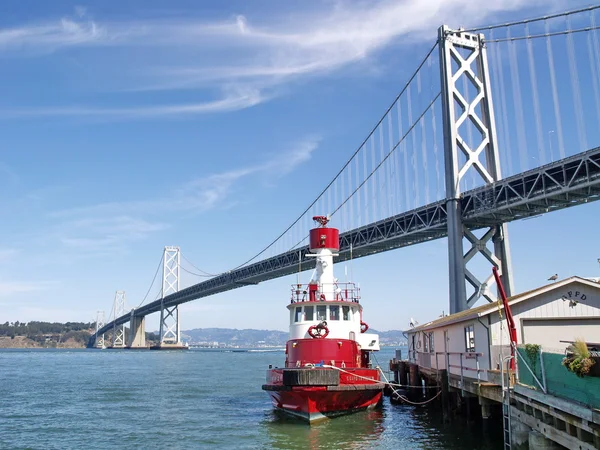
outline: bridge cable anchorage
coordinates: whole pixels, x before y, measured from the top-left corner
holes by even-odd
[[[408,81],[381,118],[372,129],[371,131],[350,157],[344,165],[310,205],[301,213],[299,217],[276,238],[262,250],[251,258],[230,270],[236,270],[248,264],[253,261],[269,249],[295,225],[300,222],[303,218],[334,183],[364,146],[371,137],[388,114],[396,104],[404,92],[405,92],[420,70],[426,63],[429,57],[438,46],[438,41],[431,48]],[[340,209],[339,206],[336,211]]]
[[[512,26],[521,25],[543,21],[560,17],[572,15],[585,12],[591,12],[600,8],[600,4],[574,10],[538,17],[531,19],[526,19],[518,21],[473,28],[461,30],[449,30],[449,34],[468,33],[473,33],[479,31],[487,31],[499,28],[512,27]]]

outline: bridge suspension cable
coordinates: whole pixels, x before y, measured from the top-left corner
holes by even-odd
[[[152,281],[144,297],[140,303],[136,308],[137,309],[144,304],[155,282],[163,262],[164,254],[161,257],[157,267]]]
[[[354,176],[354,183],[359,183],[361,187],[366,185],[365,179],[370,179],[374,182],[371,188],[373,198],[377,197],[373,175],[389,158],[390,152],[384,155],[384,135],[382,126],[395,108],[400,112],[399,103],[406,92],[408,99],[407,106],[411,112],[409,116],[409,130],[404,137],[406,137],[424,115],[420,114],[415,122],[412,122],[412,104],[410,100],[411,84],[416,80],[420,94],[421,88],[420,72],[428,63],[430,57],[437,47],[437,41],[429,50],[421,62],[392,103],[351,156],[333,178],[301,214],[281,233],[270,243],[252,257],[232,269],[235,270],[248,264],[267,252],[298,224],[305,219],[307,223],[305,229],[297,238],[292,240],[292,244],[286,250],[295,249],[306,239],[310,225],[310,216],[323,213],[323,211],[312,211],[316,214],[308,214],[320,200],[326,200],[330,203],[332,194],[330,190],[333,186],[334,203],[338,205],[331,214],[339,212],[341,207],[347,204],[350,197],[345,197],[347,183],[351,197],[358,190],[352,188],[351,163],[361,151],[368,147],[369,141],[371,145],[371,172],[366,175],[367,169],[363,170],[363,179],[361,183],[358,177]],[[378,138],[380,146],[380,160],[378,164],[375,159],[375,138],[377,130],[379,133]],[[416,167],[417,161],[413,150],[413,173],[417,172]],[[380,191],[385,184],[382,173],[379,180]],[[341,190],[341,203],[337,203],[338,189]],[[366,167],[366,151],[363,160],[363,167]],[[345,170],[348,169],[348,176],[344,177]],[[344,214],[341,220],[342,224],[346,218]],[[373,212],[374,219],[380,218]],[[363,203],[363,208],[371,205]],[[369,195],[365,192],[364,199]],[[435,100],[439,97],[438,91]],[[417,182],[412,187],[416,188]],[[388,132],[392,133],[391,127]],[[432,107],[428,105],[427,110]],[[389,146],[396,149],[397,143],[394,147]]]
[[[475,29],[483,31],[489,30],[489,35],[484,39],[491,62],[491,84],[495,100],[495,110],[499,123],[498,141],[504,177],[529,170],[597,146],[600,142],[600,50],[598,35],[600,27],[596,25],[596,18],[600,5],[531,19]]]
[[[219,275],[221,274],[213,274],[205,271],[199,268],[195,265],[183,254],[181,254],[181,257],[189,264],[195,269],[199,272],[197,273],[193,272],[189,270],[182,266],[181,265],[181,269],[188,273],[192,275],[195,275],[201,277],[214,277]]]
[[[473,33],[479,31],[487,31],[502,28],[528,24],[567,16],[574,15],[586,12],[592,12],[600,8],[600,4],[574,10],[547,15],[529,19],[525,19],[517,21],[503,23],[460,30],[452,31],[455,33],[462,32]]]

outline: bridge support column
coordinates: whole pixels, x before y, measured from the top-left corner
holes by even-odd
[[[179,309],[178,305],[164,305],[164,298],[169,295],[179,291],[180,285],[180,251],[179,247],[173,247],[169,246],[164,248],[163,263],[163,281],[160,324],[160,340],[159,344],[156,348],[183,348],[180,337],[180,330]]]
[[[482,34],[474,34],[449,29],[446,25],[439,29],[439,47],[443,118],[446,190],[446,203],[448,222],[449,279],[450,314],[471,308],[482,296],[491,302],[496,301],[496,295],[491,292],[490,285],[493,281],[491,267],[485,267],[485,278],[481,282],[466,265],[476,256],[483,256],[487,263],[498,268],[505,291],[510,296],[512,292],[512,279],[509,246],[506,225],[491,228],[485,224],[462,222],[461,193],[466,185],[466,176],[476,179],[476,185],[492,185],[501,179],[501,175],[489,74],[485,47]],[[496,197],[490,197],[478,207],[491,209],[495,207]],[[487,229],[480,238],[472,232],[477,229]],[[465,238],[471,244],[465,253]],[[473,290],[467,296],[467,282]],[[491,241],[494,245],[492,251],[487,246]]]
[[[105,348],[105,335],[103,334],[99,335],[98,332],[105,324],[105,318],[104,311],[97,311],[96,326],[95,340],[95,344],[94,344],[96,348]]]
[[[112,348],[125,348],[125,324],[117,326],[116,323],[113,327]],[[114,305],[113,310],[115,319],[125,314],[125,291],[117,291],[115,294]]]
[[[135,315],[135,310],[132,309],[131,314],[129,335],[128,344],[128,348],[146,348],[145,329],[145,316],[137,317]]]

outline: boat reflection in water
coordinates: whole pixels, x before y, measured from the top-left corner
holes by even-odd
[[[268,442],[268,448],[285,449],[338,449],[369,448],[376,447],[383,433],[384,412],[380,407],[372,410],[367,410],[329,420],[320,422],[309,427],[302,421],[290,416],[279,410],[273,410],[263,427],[267,430]]]

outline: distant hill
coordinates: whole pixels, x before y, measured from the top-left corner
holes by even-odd
[[[224,346],[251,347],[284,346],[288,338],[288,332],[276,330],[239,329],[219,328],[199,328],[181,332],[182,339],[193,345],[197,345],[209,347]],[[395,330],[380,332],[370,328],[368,331],[379,335],[381,344],[384,345],[394,346],[403,345],[406,341],[401,331]]]

